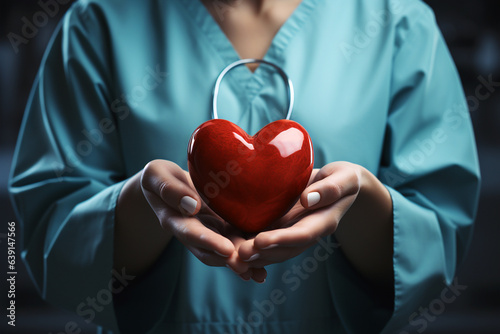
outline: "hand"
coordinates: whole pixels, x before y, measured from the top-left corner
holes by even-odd
[[[285,261],[298,255],[317,242],[318,238],[332,234],[336,231],[340,221],[358,197],[366,170],[358,165],[345,162],[333,162],[320,169],[313,170],[308,186],[303,192],[300,199],[288,213],[271,226],[269,230],[259,233],[253,238],[241,243],[238,251],[240,258],[249,263],[252,268],[261,268],[267,265]]]
[[[262,268],[250,268],[248,264],[239,258],[237,250],[245,240],[240,232],[216,215],[202,200],[195,189],[188,172],[182,170],[179,166],[172,162],[164,160],[154,160],[144,168],[141,179],[141,187],[145,197],[158,219],[162,228],[168,231],[182,243],[203,263],[210,266],[227,266],[245,280],[253,279],[258,282],[263,282],[267,274],[266,270]]]

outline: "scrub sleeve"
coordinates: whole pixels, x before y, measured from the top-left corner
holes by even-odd
[[[378,177],[388,187],[393,203],[394,237],[394,253],[393,257],[395,298],[393,315],[388,314],[376,293],[363,287],[363,283],[342,255],[337,254],[328,269],[331,276],[330,285],[335,307],[348,333],[362,333],[375,332],[383,328],[383,333],[396,333],[412,321],[422,316],[418,314],[419,307],[428,307],[430,299],[443,289],[444,284],[452,284],[457,267],[462,260],[469,244],[479,196],[479,170],[473,132],[465,98],[457,71],[430,9],[420,3],[407,1],[404,16],[396,23],[395,52],[393,60],[391,100],[385,144]]]
[[[116,115],[110,111],[112,75],[107,57],[109,48],[106,24],[100,17],[101,13],[78,1],[67,13],[50,43],[32,91],[21,130],[22,135],[16,149],[10,183],[11,196],[23,229],[22,251],[21,255],[40,294],[48,302],[71,311],[107,329],[119,332],[111,297],[121,295],[116,292],[128,287],[135,299],[128,305],[136,307],[130,316],[142,324],[150,324],[161,318],[163,309],[154,307],[155,303],[162,305],[169,302],[181,258],[169,259],[170,249],[180,246],[174,242],[163,256],[163,267],[154,269],[162,272],[144,279],[140,285],[125,269],[112,271],[113,251],[113,236],[116,202],[121,189],[126,181],[118,129],[114,128]],[[137,294],[135,285],[145,287]],[[124,315],[129,316],[128,309],[122,309]]]

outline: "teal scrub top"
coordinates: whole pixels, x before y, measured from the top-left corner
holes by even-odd
[[[211,117],[211,93],[216,77],[225,66],[240,58],[200,0],[84,0],[76,2],[65,16],[44,57],[25,114],[10,179],[10,192],[23,227],[22,256],[41,295],[49,302],[72,311],[110,331],[128,333],[352,333],[397,332],[401,326],[423,324],[419,307],[426,307],[445,282],[451,283],[469,242],[478,198],[479,174],[475,145],[468,109],[457,72],[430,9],[419,0],[304,0],[277,33],[264,59],[283,67],[295,86],[295,105],[292,118],[308,129],[314,145],[316,168],[341,160],[363,165],[380,179],[390,191],[394,209],[394,301],[388,304],[352,269],[332,235],[290,261],[269,266],[266,284],[242,281],[226,268],[206,267],[174,239],[154,267],[143,277],[132,279],[126,270],[112,271],[114,211],[118,194],[125,181],[154,159],[168,159],[187,169],[187,142],[197,126]],[[234,122],[252,135],[267,123],[284,117],[287,101],[282,78],[269,66],[262,65],[253,73],[243,65],[230,72],[223,82],[218,102],[219,116]],[[216,0],[217,14],[223,16],[229,8]]]

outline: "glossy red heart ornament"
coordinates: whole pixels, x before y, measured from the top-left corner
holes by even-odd
[[[214,119],[204,123],[195,130],[191,137],[188,148],[188,166],[190,175],[197,191],[210,208],[225,220],[245,232],[259,232],[286,213],[296,202],[307,185],[313,168],[314,156],[312,143],[309,134],[300,124],[289,120],[280,120],[270,123],[253,136],[249,135],[239,127],[230,121],[219,119]]]

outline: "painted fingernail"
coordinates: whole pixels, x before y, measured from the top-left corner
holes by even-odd
[[[258,253],[253,255],[248,259],[243,261],[246,262],[250,262],[255,260],[259,258],[260,257],[260,253],[259,255]]]
[[[220,256],[227,258],[230,256],[228,255],[227,255],[217,252],[219,251],[214,250],[215,253]]]
[[[191,197],[187,196],[183,196],[185,197],[182,197],[180,205],[186,211],[191,214],[194,214],[195,211],[197,206],[197,201]]]
[[[261,249],[266,250],[270,249],[280,246],[277,244],[272,244],[268,246]]]
[[[320,192],[312,192],[307,195],[308,208],[309,207],[311,207],[315,205],[320,202],[321,197],[319,193]]]

